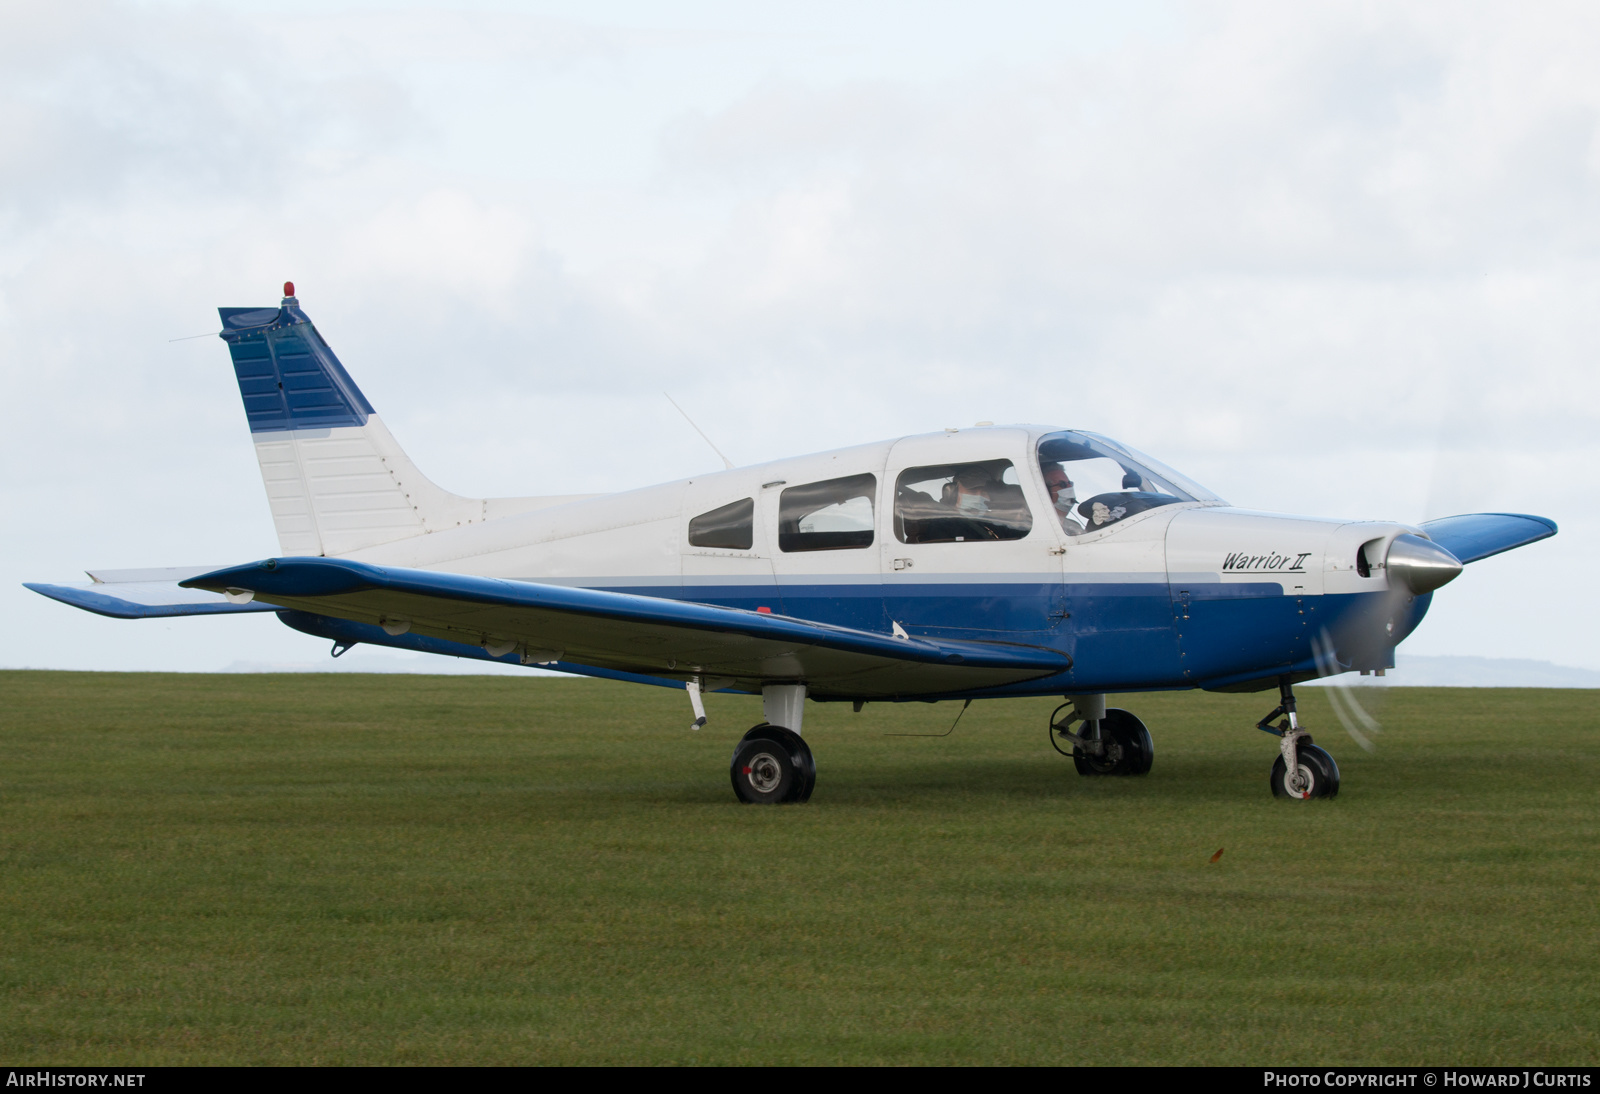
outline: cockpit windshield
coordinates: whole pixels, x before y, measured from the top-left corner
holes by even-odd
[[[1101,530],[1137,513],[1168,504],[1194,501],[1221,502],[1219,497],[1162,464],[1105,437],[1083,431],[1062,431],[1041,437],[1038,447],[1040,466],[1053,503],[1065,531],[1071,536]]]

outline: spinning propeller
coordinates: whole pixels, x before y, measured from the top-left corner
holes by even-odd
[[[1312,645],[1318,669],[1327,683],[1326,692],[1335,714],[1346,731],[1357,744],[1369,753],[1376,751],[1376,745],[1370,736],[1381,734],[1381,724],[1373,714],[1366,709],[1343,674],[1345,670],[1339,667],[1328,630],[1324,627],[1320,635],[1313,638]]]
[[[1366,556],[1373,544],[1363,545],[1357,567],[1365,577],[1381,569],[1386,580],[1386,592],[1337,624],[1344,641],[1337,642],[1326,626],[1311,642],[1319,673],[1328,681],[1329,702],[1348,735],[1369,754],[1377,749],[1371,737],[1382,733],[1381,724],[1366,705],[1373,701],[1372,688],[1352,688],[1344,674],[1353,667],[1353,661],[1340,658],[1341,647],[1355,647],[1368,657],[1381,649],[1385,664],[1393,648],[1411,632],[1414,600],[1438,589],[1459,575],[1464,566],[1449,550],[1418,536],[1403,533],[1392,541],[1380,562]],[[1366,700],[1357,697],[1360,691],[1370,692]]]

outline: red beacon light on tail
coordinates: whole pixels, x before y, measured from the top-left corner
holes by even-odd
[[[286,298],[291,298],[295,296],[295,292],[294,283],[291,281],[286,281],[283,286],[283,296]]]

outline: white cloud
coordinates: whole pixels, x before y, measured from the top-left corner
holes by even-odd
[[[1229,4],[1147,10],[1108,30],[1088,8],[1002,6],[977,27],[970,9],[929,8],[912,35],[826,7],[802,31],[776,14],[702,6],[679,18],[544,7],[536,14],[419,9],[266,15],[249,8],[108,5],[0,6],[0,374],[18,419],[0,443],[15,534],[4,552],[5,603],[28,628],[4,638],[0,663],[183,666],[201,653],[166,639],[81,642],[79,616],[14,589],[16,580],[66,578],[77,566],[231,561],[268,552],[273,542],[221,347],[166,339],[207,330],[216,304],[266,303],[292,277],[319,324],[418,461],[450,488],[481,494],[618,487],[716,465],[658,393],[668,387],[736,460],[753,460],[985,418],[1082,424],[1126,437],[1243,504],[1334,514],[1412,517],[1446,506],[1543,512],[1564,522],[1557,541],[1468,571],[1412,643],[1417,652],[1528,656],[1600,667],[1582,590],[1526,596],[1523,573],[1581,572],[1594,506],[1600,173],[1600,15],[1584,6]],[[219,659],[296,660],[307,640],[258,627]]]

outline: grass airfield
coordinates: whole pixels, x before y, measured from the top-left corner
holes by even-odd
[[[1334,802],[1275,802],[1266,781],[1277,741],[1250,728],[1274,697],[1177,694],[1125,697],[1156,737],[1155,770],[1142,779],[1083,779],[1045,741],[1050,700],[977,703],[944,739],[886,735],[947,730],[959,705],[808,705],[806,735],[818,757],[819,787],[808,806],[740,807],[726,778],[731,747],[759,715],[759,699],[711,696],[709,727],[693,733],[684,693],[594,681],[370,675],[174,675],[2,672],[0,682],[0,1055],[9,1064],[860,1063],[1593,1064],[1600,1060],[1600,691],[1390,689],[1374,756],[1345,737],[1319,688],[1301,689],[1303,719],[1341,764],[1344,790]]]

